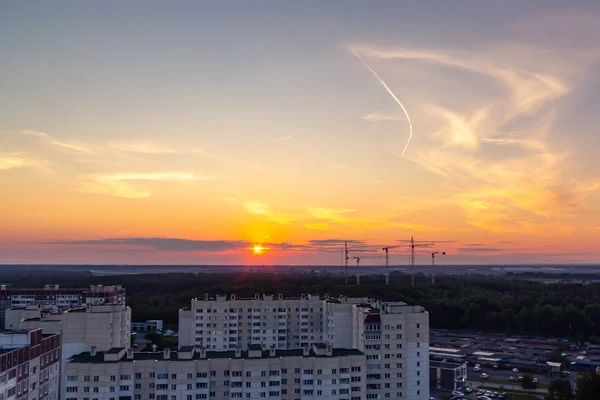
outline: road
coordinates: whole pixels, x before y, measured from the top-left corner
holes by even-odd
[[[522,387],[518,381],[509,381],[510,376],[514,376],[516,380],[517,378],[525,374],[522,372],[514,373],[510,370],[495,370],[491,368],[482,368],[482,370],[478,372],[473,371],[473,367],[469,365],[468,370],[468,377],[475,378],[479,379],[483,371],[489,375],[489,380],[501,380],[507,382],[504,386],[508,387],[514,384],[516,389],[520,389]],[[539,384],[548,385],[553,378],[542,374],[532,374],[533,377],[538,378]]]
[[[483,386],[491,388],[496,388],[493,390],[501,392],[504,391],[508,392],[515,391],[524,391],[519,383],[517,383],[514,385],[510,385],[494,383],[484,382],[471,382],[471,386],[475,392],[478,391],[480,386]],[[543,388],[538,388],[527,391],[538,394],[547,394],[549,389]]]

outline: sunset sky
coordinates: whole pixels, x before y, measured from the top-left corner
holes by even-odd
[[[449,253],[437,263],[600,263],[600,4],[596,1],[355,1],[2,1],[0,15],[0,263],[339,264],[341,242],[350,240],[354,248],[378,248],[408,239],[440,241],[436,249]],[[415,131],[403,157],[410,131],[404,111],[351,49],[374,69],[406,108]],[[405,246],[392,252],[392,263],[405,264]],[[361,263],[383,264],[375,255]],[[416,262],[430,262],[424,254]]]

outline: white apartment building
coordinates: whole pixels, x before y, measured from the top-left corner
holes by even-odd
[[[263,349],[256,345],[250,345],[249,350],[208,351],[190,346],[180,348],[178,352],[134,353],[125,349],[113,349],[103,353],[94,351],[83,353],[72,358],[65,368],[66,384],[63,400],[81,400],[90,398],[100,400],[193,400],[200,399],[223,400],[236,399],[305,400],[366,400],[366,383],[365,379],[366,357],[361,352],[351,349],[334,349],[323,344],[317,344],[312,346],[294,350]]]
[[[235,295],[210,298],[206,294],[204,299],[195,298],[191,302],[191,307],[179,310],[179,346],[197,346],[212,350],[226,350],[238,348],[245,348],[253,344],[259,344],[268,348],[293,349],[312,344],[323,342],[323,299],[316,295],[303,295],[299,298],[284,298],[281,294],[277,296],[269,295],[257,295],[253,298],[237,299]]]
[[[21,319],[20,329],[42,329],[44,334],[59,333],[62,339],[61,366],[63,371],[66,362],[73,356],[94,348],[100,351],[107,351],[113,348],[131,348],[131,309],[124,304],[88,304],[87,306],[50,314],[42,313],[34,317],[29,316]],[[19,313],[31,312],[23,309],[8,309],[6,313],[6,321],[19,319]],[[64,388],[65,378],[63,373],[62,378],[62,387]]]
[[[336,348],[353,348],[353,309],[355,304],[368,304],[370,300],[367,298],[349,298],[345,296],[337,298],[328,298],[323,301],[323,334],[324,342]]]
[[[13,400],[59,400],[60,369],[60,334],[43,335],[41,329],[35,330],[17,330],[0,332],[0,399]]]
[[[429,400],[429,316],[423,307],[409,306],[404,303],[379,302],[365,298],[333,298],[308,295],[292,299],[276,296],[256,295],[254,299],[237,299],[233,296],[219,296],[215,299],[194,299],[189,309],[180,310],[179,331],[179,344],[212,350],[243,349],[250,345],[258,344],[266,348],[293,349],[321,341],[334,348],[357,349],[367,355],[367,391],[365,399],[399,398],[413,400]]]
[[[398,399],[425,400],[429,399],[429,315],[422,306],[409,306],[404,303],[371,302],[370,304],[361,304],[353,305],[353,343],[352,347],[366,354],[367,360],[367,399],[382,399],[393,398]]]

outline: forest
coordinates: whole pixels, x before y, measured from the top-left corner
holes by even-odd
[[[263,273],[249,273],[227,274],[211,273],[191,274],[183,273],[109,276],[98,277],[88,276],[38,276],[31,274],[16,275],[11,281],[12,287],[38,287],[44,284],[57,283],[64,287],[83,287],[93,284],[121,284],[127,289],[127,302],[132,307],[133,321],[144,321],[148,319],[161,319],[172,326],[177,326],[178,309],[189,306],[191,298],[220,294],[234,294],[239,297],[252,297],[256,294],[283,294],[291,297],[306,293],[335,296],[342,294],[349,296],[364,296],[389,301],[402,301],[409,304],[422,305],[429,311],[431,328],[438,328],[490,331],[504,333],[555,336],[597,342],[600,335],[600,284],[562,283],[547,283],[488,276],[469,277],[447,276],[437,278],[434,285],[428,278],[417,276],[415,287],[411,285],[410,278],[402,274],[390,276],[390,285],[386,285],[383,275],[362,276],[360,285],[356,285],[355,278],[351,276],[349,286],[345,288],[343,277],[338,275],[304,274],[292,275],[279,273],[271,268]]]

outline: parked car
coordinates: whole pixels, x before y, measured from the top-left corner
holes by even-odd
[[[482,379],[485,379],[489,377],[490,376],[486,373],[482,373],[481,376]]]
[[[509,381],[514,381],[517,379],[513,376],[510,376],[509,379]]]
[[[473,367],[473,371],[476,372],[477,372],[481,371],[481,367],[477,365]]]
[[[464,394],[462,392],[458,391],[452,391],[451,394],[452,396],[463,397],[464,397]]]
[[[485,393],[485,391],[481,390],[480,390],[477,392],[477,396],[483,396]]]
[[[532,379],[532,383],[536,383],[537,384],[539,382],[537,377],[535,377]]]
[[[498,365],[496,364],[495,364],[491,367],[495,370],[499,369],[498,368]]]
[[[514,373],[519,373],[519,370],[517,368],[513,368],[512,371]]]
[[[464,392],[467,393],[472,393],[473,391],[473,389],[469,387],[468,387],[464,389]]]

